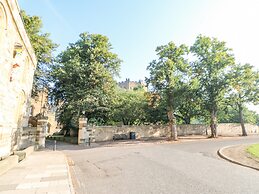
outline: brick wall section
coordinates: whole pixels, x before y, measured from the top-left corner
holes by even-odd
[[[28,106],[30,102],[31,91],[33,79],[34,71],[35,70],[37,61],[28,37],[24,28],[22,20],[20,16],[20,11],[16,0],[0,0],[0,75],[0,147],[0,158],[10,154],[13,149],[16,149],[19,138],[19,129],[21,129],[23,124],[28,116]],[[14,55],[14,45],[18,43],[23,46],[22,52],[15,56]],[[15,68],[14,64],[19,64]]]
[[[89,129],[93,131],[94,136],[96,142],[109,141],[113,140],[113,134],[127,134],[129,137],[129,132],[136,132],[136,139],[155,138],[167,137],[169,134],[169,127],[165,125],[146,125],[144,126],[124,126],[120,127],[112,126],[99,126],[101,127],[93,126],[88,126]],[[210,127],[206,125],[178,125],[177,128],[179,136],[192,135],[206,135],[206,134],[210,135]],[[219,135],[226,136],[232,136],[241,135],[242,131],[240,125],[240,124],[231,123],[229,124],[218,124],[218,131]],[[255,125],[245,124],[248,134],[259,134],[259,127]]]

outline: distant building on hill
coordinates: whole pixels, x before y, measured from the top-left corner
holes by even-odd
[[[143,80],[135,81],[130,81],[130,79],[128,78],[126,78],[126,81],[119,82],[118,85],[121,88],[128,90],[133,90],[139,88],[143,88],[146,92],[147,90],[147,89],[146,85]]]

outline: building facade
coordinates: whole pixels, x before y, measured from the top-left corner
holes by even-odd
[[[134,90],[134,88],[139,88],[137,87],[143,88],[146,92],[147,90],[147,88],[144,82],[144,81],[141,80],[137,81],[130,81],[130,79],[128,78],[126,78],[126,81],[119,82],[118,85],[121,88],[128,90]]]
[[[22,128],[27,126],[30,112],[29,108],[34,71],[35,71],[37,63],[36,58],[28,37],[26,33],[20,13],[20,9],[16,0],[0,0],[0,159],[9,155],[12,151],[17,149],[20,135]]]
[[[31,99],[31,110],[29,122],[30,126],[36,127],[37,125],[37,117],[40,115],[44,115],[47,119],[47,132],[46,130],[47,135],[51,135],[56,132],[60,130],[58,127],[58,125],[56,117],[56,108],[55,106],[51,106],[48,102],[48,92],[45,88],[45,90],[40,91],[37,96]]]

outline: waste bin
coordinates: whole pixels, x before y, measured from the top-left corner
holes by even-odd
[[[130,139],[136,139],[136,133],[134,132],[130,132]]]

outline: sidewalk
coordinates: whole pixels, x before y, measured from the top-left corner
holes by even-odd
[[[222,148],[218,151],[219,156],[233,163],[239,164],[239,165],[251,168],[257,170],[259,170],[259,159],[256,158],[251,156],[251,155],[246,152],[246,148],[250,145],[249,144],[246,144],[242,145],[230,146]]]
[[[44,150],[42,151],[36,151],[27,158],[21,162],[14,168],[8,171],[0,176],[0,193],[21,194],[31,194],[38,193],[36,194],[51,193],[70,194],[74,193],[72,183],[69,172],[69,168],[67,162],[66,156],[61,152],[57,151]]]

